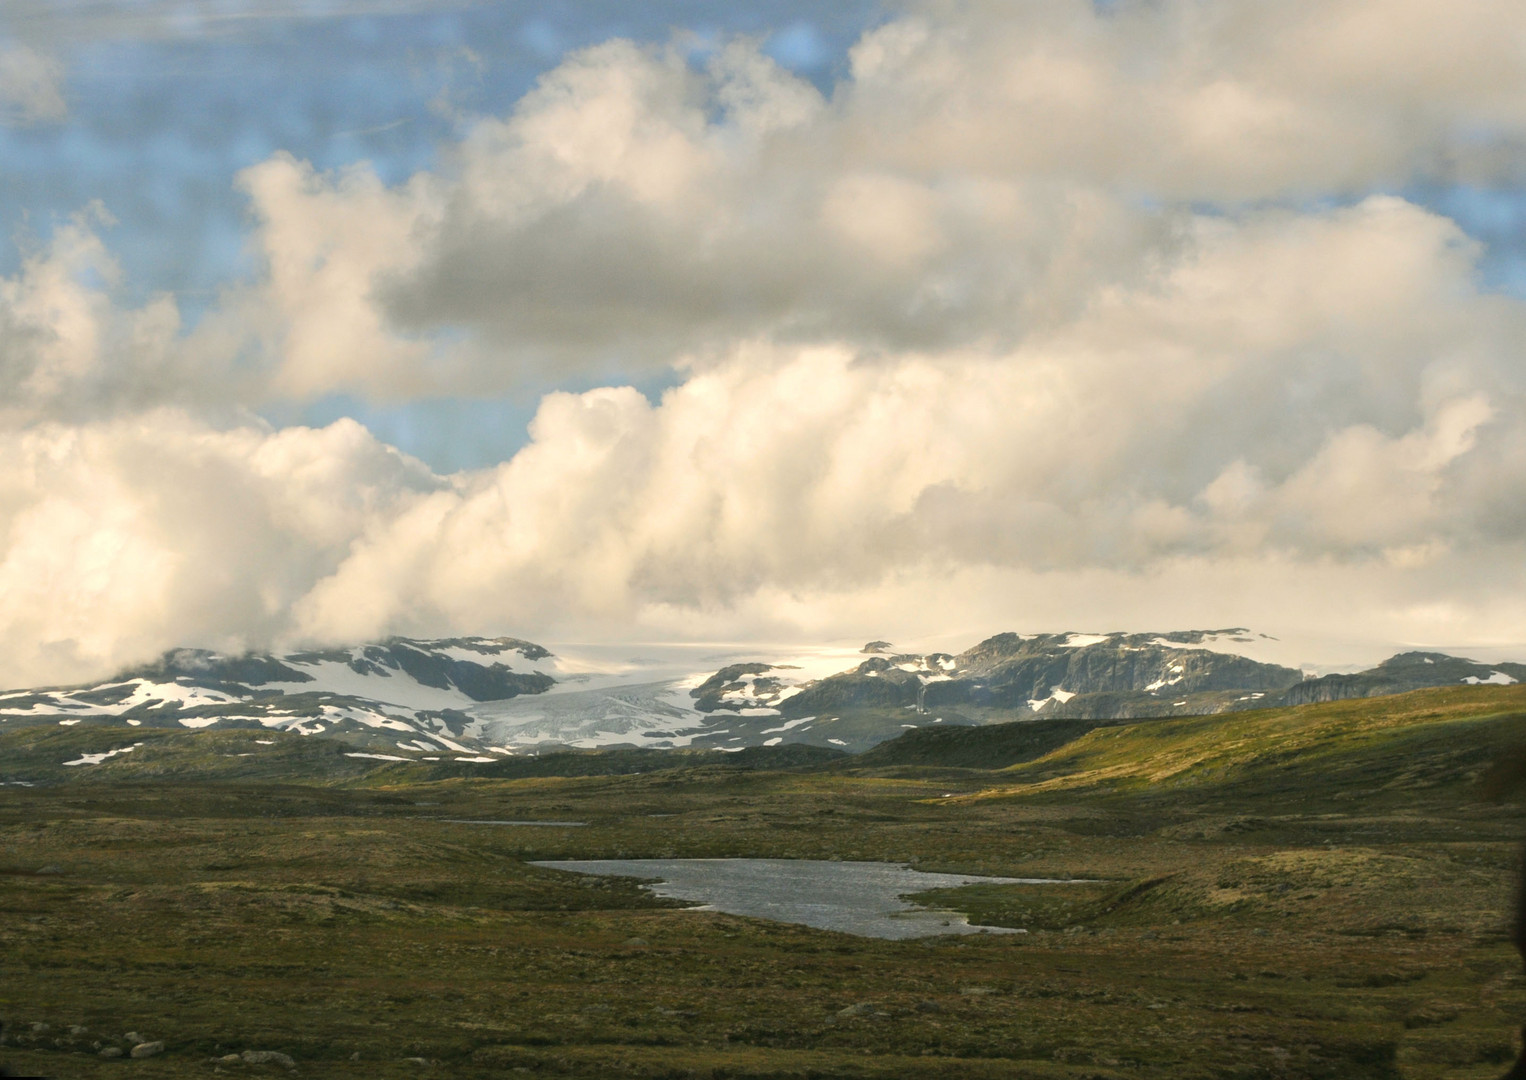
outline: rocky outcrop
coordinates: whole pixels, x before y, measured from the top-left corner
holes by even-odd
[[[1526,665],[1515,663],[1485,664],[1440,653],[1422,652],[1406,652],[1394,656],[1369,670],[1347,674],[1334,674],[1308,680],[1290,688],[1277,700],[1276,704],[1297,705],[1390,695],[1425,688],[1453,685],[1506,685],[1526,679]]]

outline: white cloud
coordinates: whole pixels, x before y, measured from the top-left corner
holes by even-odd
[[[847,340],[870,347],[928,349],[1021,338],[1067,319],[1109,285],[1135,282],[1171,252],[1184,206],[1215,203],[1237,216],[1245,203],[1357,195],[1413,180],[1521,175],[1521,157],[1506,150],[1526,138],[1526,16],[1517,5],[1482,0],[1445,11],[1423,3],[1123,3],[1104,13],[1087,0],[1045,4],[977,4],[899,19],[866,35],[852,52],[852,75],[828,99],[741,40],[696,70],[683,51],[612,42],[570,55],[504,118],[478,121],[446,170],[387,191],[362,168],[326,178],[280,158],[245,174],[272,266],[320,266],[273,281],[269,307],[287,320],[281,388],[397,395],[416,382],[425,339],[443,330],[468,362],[428,364],[437,390],[497,389],[549,368],[669,365],[675,355],[760,336],[799,341]]]
[[[68,111],[62,90],[63,68],[58,60],[28,46],[18,44],[0,47],[0,116],[10,123],[24,125],[59,122],[65,119]]]
[[[287,629],[291,604],[346,557],[350,543],[373,521],[393,517],[441,485],[421,465],[376,442],[359,425],[346,420],[321,430],[213,429],[175,410],[158,410],[121,419],[77,425],[50,423],[0,435],[0,527],[0,639],[6,646],[0,669],[7,683],[67,681],[149,656],[177,641],[196,640],[236,648],[245,643],[267,643]]]
[[[852,77],[827,98],[741,41],[696,68],[681,51],[613,42],[569,56],[505,117],[480,121],[438,171],[389,188],[363,165],[329,176],[281,154],[242,173],[264,269],[186,335],[170,297],[130,310],[113,302],[115,265],[84,218],[0,285],[0,376],[8,393],[0,456],[25,463],[0,488],[0,630],[12,675],[95,671],[178,643],[352,640],[395,631],[924,635],[934,631],[1250,623],[1355,639],[1526,641],[1519,605],[1526,507],[1526,410],[1519,355],[1526,305],[1478,285],[1479,246],[1447,218],[1380,191],[1415,178],[1510,176],[1526,117],[1526,9],[1484,0],[1442,13],[1423,3],[1125,4],[933,6],[870,32],[852,53]],[[239,407],[346,391],[390,399],[502,390],[534,372],[676,365],[682,381],[654,402],[623,386],[545,397],[524,450],[494,469],[440,478],[350,424],[276,432],[250,423]]]

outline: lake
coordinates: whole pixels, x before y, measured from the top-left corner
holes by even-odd
[[[947,934],[1023,932],[1008,928],[972,926],[962,914],[918,908],[900,897],[927,890],[977,884],[1067,884],[1062,880],[928,873],[891,863],[776,859],[616,859],[541,861],[533,865],[587,874],[657,879],[656,883],[645,886],[659,896],[690,901],[712,910],[878,938],[902,939]]]

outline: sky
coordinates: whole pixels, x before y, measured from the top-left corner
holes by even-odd
[[[458,0],[5,0],[0,23],[0,684],[80,682],[183,645],[233,650],[358,642],[393,634],[510,634],[543,641],[891,641],[960,649],[991,633],[1248,627],[1280,639],[1282,661],[1326,668],[1426,646],[1490,657],[1526,657],[1526,15],[1516,0],[1031,0],[504,2]]]

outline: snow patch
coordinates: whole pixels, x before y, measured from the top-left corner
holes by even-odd
[[[241,699],[223,692],[196,686],[186,686],[177,682],[157,683],[141,678],[122,683],[107,683],[81,691],[58,691],[45,693],[48,701],[34,703],[26,709],[0,709],[0,714],[15,716],[57,712],[62,709],[85,716],[119,716],[137,707],[175,703],[184,709],[237,702]],[[90,693],[131,685],[132,692],[113,704],[95,704],[77,700],[70,695],[81,692]]]
[[[288,693],[326,692],[337,695],[363,698],[386,704],[419,710],[463,709],[477,702],[459,690],[424,686],[399,669],[384,677],[374,674],[361,674],[343,662],[332,660],[305,661],[301,662],[288,660],[288,666],[312,676],[313,682],[269,684],[285,688]],[[479,656],[477,662],[492,661],[488,658]]]
[[[1065,691],[1061,686],[1057,685],[1050,688],[1050,695],[1043,699],[1028,699],[1028,707],[1035,712],[1039,712],[1051,701],[1057,701],[1063,704],[1077,696],[1074,692]]]
[[[1103,643],[1109,640],[1109,635],[1071,633],[1061,645],[1067,648],[1082,648]]]
[[[763,730],[760,734],[771,734],[779,732],[788,731],[814,720],[814,716],[789,721],[780,726]]]
[[[136,743],[129,746],[95,754],[87,753],[75,760],[63,762],[64,766],[90,765],[99,764],[117,755],[129,753],[141,746],[143,743]]]

